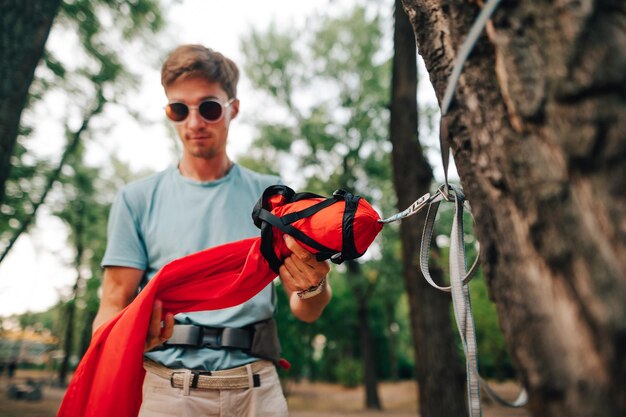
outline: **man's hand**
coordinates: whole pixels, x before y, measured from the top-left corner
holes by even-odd
[[[284,235],[284,241],[293,254],[284,260],[284,264],[279,269],[279,273],[282,281],[286,288],[291,292],[299,292],[318,285],[331,270],[327,261],[320,262],[316,260],[315,256],[300,245],[290,235]]]
[[[284,239],[287,246],[292,252],[292,255],[285,259],[284,263],[279,270],[280,276],[289,299],[290,308],[295,317],[303,321],[311,323],[319,318],[322,312],[331,299],[331,289],[329,280],[325,280],[322,292],[309,298],[301,299],[296,293],[318,285],[324,280],[330,270],[328,261],[318,262],[313,254],[308,251],[298,244],[292,237],[285,235]]]
[[[144,352],[146,352],[163,343],[172,336],[174,323],[174,315],[168,312],[163,319],[162,314],[162,302],[159,300],[155,300],[152,311],[148,333],[146,338]],[[163,321],[163,327],[161,324]]]

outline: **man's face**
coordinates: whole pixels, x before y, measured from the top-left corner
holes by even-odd
[[[169,102],[176,102],[183,103],[189,106],[189,114],[183,122],[174,124],[183,145],[183,158],[192,157],[207,159],[226,155],[226,145],[230,121],[235,118],[238,112],[239,100],[234,100],[232,104],[223,108],[224,115],[218,122],[209,122],[200,116],[197,106],[204,101],[208,99],[216,100],[225,105],[229,98],[219,83],[212,83],[202,78],[179,79],[164,89]]]

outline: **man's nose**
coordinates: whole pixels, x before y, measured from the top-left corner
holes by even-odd
[[[191,128],[201,126],[205,123],[203,118],[200,116],[199,109],[197,108],[190,108],[189,110],[190,112],[188,118],[188,126]]]

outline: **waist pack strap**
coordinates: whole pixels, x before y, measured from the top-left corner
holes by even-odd
[[[227,348],[250,349],[252,333],[249,329],[233,328],[213,328],[194,325],[176,324],[172,336],[166,343],[166,345],[219,348]]]
[[[253,356],[271,360],[276,363],[280,360],[280,343],[278,337],[275,320],[271,318],[243,328],[217,328],[186,324],[175,324],[172,337],[164,343],[163,348],[182,346],[194,348],[201,348],[206,347],[216,349],[240,349]]]

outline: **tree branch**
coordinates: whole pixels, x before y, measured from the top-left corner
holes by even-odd
[[[80,142],[82,135],[88,130],[89,124],[92,118],[102,112],[103,108],[107,101],[102,92],[102,88],[99,88],[95,104],[91,110],[85,117],[79,129],[72,133],[67,145],[59,162],[56,168],[47,175],[47,182],[44,188],[44,191],[39,200],[33,204],[33,208],[30,214],[25,220],[21,222],[20,228],[16,231],[10,239],[8,244],[5,248],[0,256],[0,263],[3,261],[16,242],[20,235],[27,230],[35,218],[38,208],[44,203],[47,196],[54,184],[58,179],[62,170],[70,156],[74,154]]]

